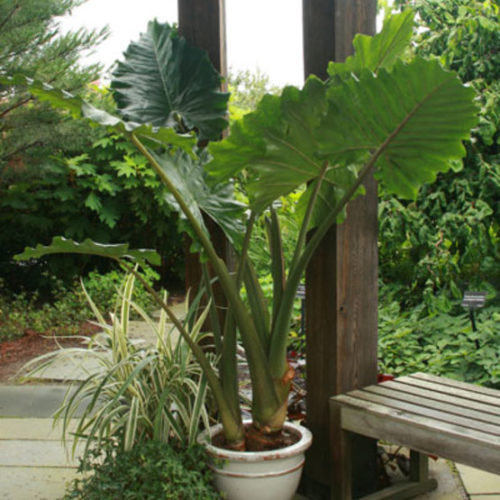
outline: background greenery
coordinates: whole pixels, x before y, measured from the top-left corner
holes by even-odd
[[[500,119],[500,10],[498,1],[460,0],[396,0],[396,6],[414,8],[418,14],[415,28],[413,50],[422,55],[438,58],[442,64],[456,71],[464,82],[473,86],[479,93],[480,124],[467,144],[467,155],[462,164],[455,165],[453,171],[439,175],[436,182],[423,188],[415,202],[409,203],[381,194],[379,213],[380,234],[379,238],[380,272],[379,347],[380,369],[397,375],[420,370],[499,387],[500,347],[498,335],[500,318],[500,149],[499,123]],[[478,331],[473,331],[467,312],[460,305],[464,290],[487,290],[487,307],[479,312],[476,320]]]

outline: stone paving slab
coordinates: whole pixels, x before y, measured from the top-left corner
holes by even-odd
[[[11,468],[7,467],[0,467],[0,500],[54,500],[62,498],[65,493],[66,487],[77,475],[76,469],[72,468],[49,468],[15,467]]]
[[[59,421],[55,426],[52,419],[42,418],[0,418],[0,440],[61,440],[63,424]],[[77,421],[71,420],[68,426],[68,432],[73,431],[76,427]]]
[[[60,406],[63,401],[69,386],[60,384],[51,384],[47,385],[26,385],[20,386],[4,385],[0,385],[0,417],[43,418],[49,418]]]
[[[448,461],[441,459],[435,460],[431,459],[429,463],[429,475],[438,481],[438,486],[435,490],[425,494],[417,496],[414,500],[468,500],[468,496],[461,482],[459,477],[455,472],[452,465]]]
[[[455,464],[459,472],[464,485],[471,496],[471,498],[480,498],[482,497],[491,500],[495,498],[500,499],[500,475],[493,474],[488,472],[478,470],[471,467],[459,464]]]
[[[71,444],[63,445],[61,441],[47,440],[0,440],[0,467],[65,467],[69,466],[74,467],[78,466],[78,460],[71,457]]]

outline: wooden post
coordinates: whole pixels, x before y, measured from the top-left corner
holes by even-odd
[[[307,425],[313,433],[313,444],[307,456],[305,481],[308,498],[329,498],[330,484],[333,497],[342,500],[341,493],[335,491],[335,474],[340,474],[345,463],[341,442],[340,417],[335,415],[330,424],[328,400],[331,396],[377,382],[377,194],[375,181],[371,179],[366,182],[366,196],[360,198],[350,205],[346,222],[332,229],[323,240],[306,272],[307,406]],[[376,0],[303,0],[304,59],[305,75],[312,73],[325,79],[327,63],[332,60],[341,61],[353,52],[352,39],[356,33],[375,34]],[[353,493],[355,498],[374,490],[376,475],[376,442],[356,439],[353,443]]]
[[[187,39],[187,41],[193,45],[206,50],[213,65],[223,76],[227,76],[226,44],[225,23],[225,0],[178,0],[178,16],[179,34]]]
[[[223,77],[227,77],[226,40],[225,21],[225,0],[178,0],[178,16],[179,34],[185,38],[189,43],[206,51],[213,65]],[[199,255],[189,252],[190,241],[185,241],[185,282],[186,290],[192,289],[190,297],[194,297],[202,278],[201,268],[199,264]],[[205,222],[210,232],[213,244],[219,256],[227,262],[231,260],[231,253],[223,231],[212,220],[207,218]],[[215,290],[217,306],[225,308],[225,300],[223,294],[216,286]],[[208,320],[203,329],[210,330],[210,325]],[[227,86],[225,82],[221,89],[226,90]],[[218,316],[223,320],[224,314],[222,313]]]

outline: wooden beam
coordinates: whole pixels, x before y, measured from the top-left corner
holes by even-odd
[[[179,34],[185,38],[189,43],[206,51],[212,63],[219,73],[226,79],[227,75],[226,40],[225,15],[225,0],[178,0],[178,18]],[[199,264],[199,255],[189,252],[191,241],[187,238],[185,242],[185,282],[186,290],[191,290],[191,297],[194,297],[202,278],[201,268]],[[221,228],[211,220],[207,218],[206,222],[215,248],[220,257],[229,263],[232,257],[227,240]],[[225,299],[221,290],[215,287],[216,302],[219,309],[219,318],[221,322],[224,318]],[[210,322],[208,318],[203,328],[207,331],[211,331]],[[221,86],[223,91],[228,88],[225,81]]]
[[[317,485],[335,485],[333,474],[342,470],[340,464],[344,461],[339,414],[330,421],[328,400],[331,396],[377,382],[377,190],[375,181],[371,179],[366,182],[366,195],[350,205],[346,222],[330,231],[324,239],[306,272],[307,404],[307,425],[313,433],[314,439],[306,460],[306,478],[317,484],[315,498],[327,498],[327,489]],[[342,61],[352,53],[352,39],[356,33],[375,34],[376,0],[303,0],[304,63],[305,75],[313,73],[322,78],[326,77],[326,68],[329,60]],[[353,442],[353,473],[355,480],[354,494],[367,494],[375,485],[376,443],[364,439]]]
[[[184,37],[191,44],[206,50],[213,65],[223,76],[227,76],[226,42],[225,19],[225,0],[178,0],[178,16],[179,34]]]

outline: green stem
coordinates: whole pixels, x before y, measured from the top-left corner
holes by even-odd
[[[215,297],[213,290],[209,271],[206,263],[201,263],[202,275],[204,281],[206,289],[211,301],[210,310],[210,321],[212,328],[214,337],[216,352],[220,356],[222,352],[222,337],[220,324]]]
[[[291,264],[290,269],[294,268],[301,254],[305,244],[308,231],[309,224],[312,217],[318,196],[329,165],[328,161],[325,161],[316,182],[312,193],[309,199],[307,207],[300,230],[299,235]]]
[[[163,170],[154,156],[147,149],[133,132],[130,136],[133,143],[149,162],[167,188],[176,200],[189,222],[205,251],[224,292],[233,316],[241,334],[248,361],[252,382],[255,391],[254,406],[254,414],[262,415],[264,419],[266,414],[274,414],[280,403],[275,391],[264,347],[259,337],[252,319],[239,295],[239,291],[224,262],[218,256],[209,238],[198,222],[178,191]]]
[[[362,169],[356,181],[344,195],[335,208],[328,215],[323,222],[319,225],[306,245],[302,254],[293,268],[291,268],[288,278],[287,289],[283,298],[272,337],[272,342],[270,348],[270,364],[271,372],[274,377],[278,377],[283,375],[287,369],[286,362],[286,349],[290,318],[293,308],[294,299],[299,283],[312,256],[329,229],[334,225],[338,216],[357,191],[362,185],[365,179],[374,166],[378,158],[389,142],[389,137],[375,153],[370,160]]]
[[[223,425],[226,439],[230,442],[241,442],[244,438],[244,431],[240,420],[235,418],[228,403],[225,398],[223,390],[215,372],[202,349],[191,337],[173,311],[137,270],[122,260],[117,260],[120,264],[127,272],[131,273],[137,278],[159,306],[164,310],[191,350],[196,358],[205,375],[214,395]]]

